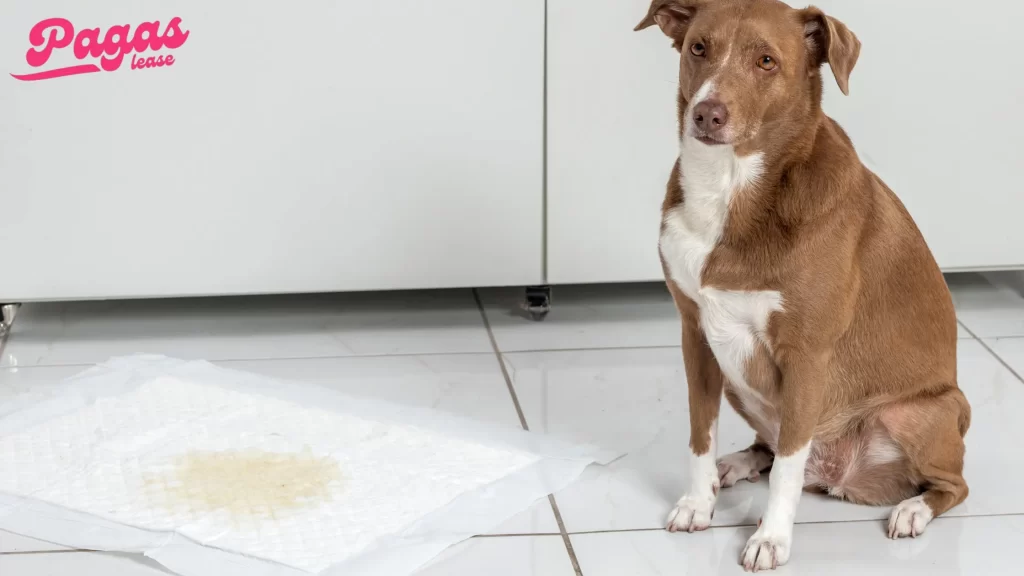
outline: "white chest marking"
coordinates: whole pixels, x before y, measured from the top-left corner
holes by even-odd
[[[666,213],[660,241],[660,249],[670,276],[684,293],[696,302],[700,309],[702,327],[723,372],[747,407],[757,412],[766,399],[748,386],[745,379],[745,365],[759,343],[766,343],[765,334],[770,314],[783,309],[782,295],[777,291],[744,291],[722,290],[701,285],[701,277],[708,256],[721,239],[732,200],[736,192],[753,183],[761,175],[763,158],[760,153],[738,158],[731,146],[708,146],[691,137],[687,128],[680,145],[680,168],[684,202]],[[711,92],[710,84],[705,84],[691,101],[698,102]]]

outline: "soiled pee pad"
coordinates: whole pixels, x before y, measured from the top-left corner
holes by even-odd
[[[608,463],[615,456],[592,447],[573,446],[540,435],[481,424],[444,413],[350,397],[317,385],[290,383],[197,362],[142,356],[112,360],[65,381],[47,400],[6,407],[0,420],[0,529],[77,548],[144,553],[183,576],[280,576],[304,574],[397,576],[409,574],[450,545],[490,529],[531,505],[534,501],[571,483],[591,462]]]

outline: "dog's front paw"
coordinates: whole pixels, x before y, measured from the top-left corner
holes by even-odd
[[[931,509],[921,495],[904,501],[895,507],[891,514],[888,526],[888,535],[892,540],[906,537],[916,537],[924,532],[927,526],[934,516]]]
[[[765,532],[762,525],[748,541],[742,554],[741,562],[745,570],[749,572],[757,572],[761,570],[773,570],[788,562],[791,548],[791,536],[772,535]]]
[[[675,508],[669,515],[667,521],[667,530],[671,532],[683,531],[688,532],[703,531],[710,527],[715,501],[714,495],[703,497],[689,494],[683,496],[677,503]]]

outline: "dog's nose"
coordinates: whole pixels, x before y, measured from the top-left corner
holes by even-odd
[[[696,126],[707,133],[713,133],[721,129],[727,124],[729,116],[728,110],[724,104],[717,100],[706,100],[699,103],[694,107],[693,118]]]

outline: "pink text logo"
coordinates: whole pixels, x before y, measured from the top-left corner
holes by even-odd
[[[11,74],[14,78],[25,81],[43,80],[101,71],[112,72],[120,69],[126,57],[130,55],[130,68],[134,70],[172,66],[176,61],[172,53],[154,54],[162,50],[171,51],[183,46],[189,35],[189,31],[181,31],[181,17],[173,17],[161,31],[159,21],[145,22],[137,26],[133,34],[130,25],[114,25],[104,32],[99,28],[86,28],[76,32],[71,22],[62,18],[50,18],[37,23],[28,34],[31,47],[25,55],[27,64],[34,68],[44,67],[50,60],[54,52],[73,46],[74,58],[85,63],[48,69],[43,71],[25,74]],[[143,54],[150,50],[149,56]]]

